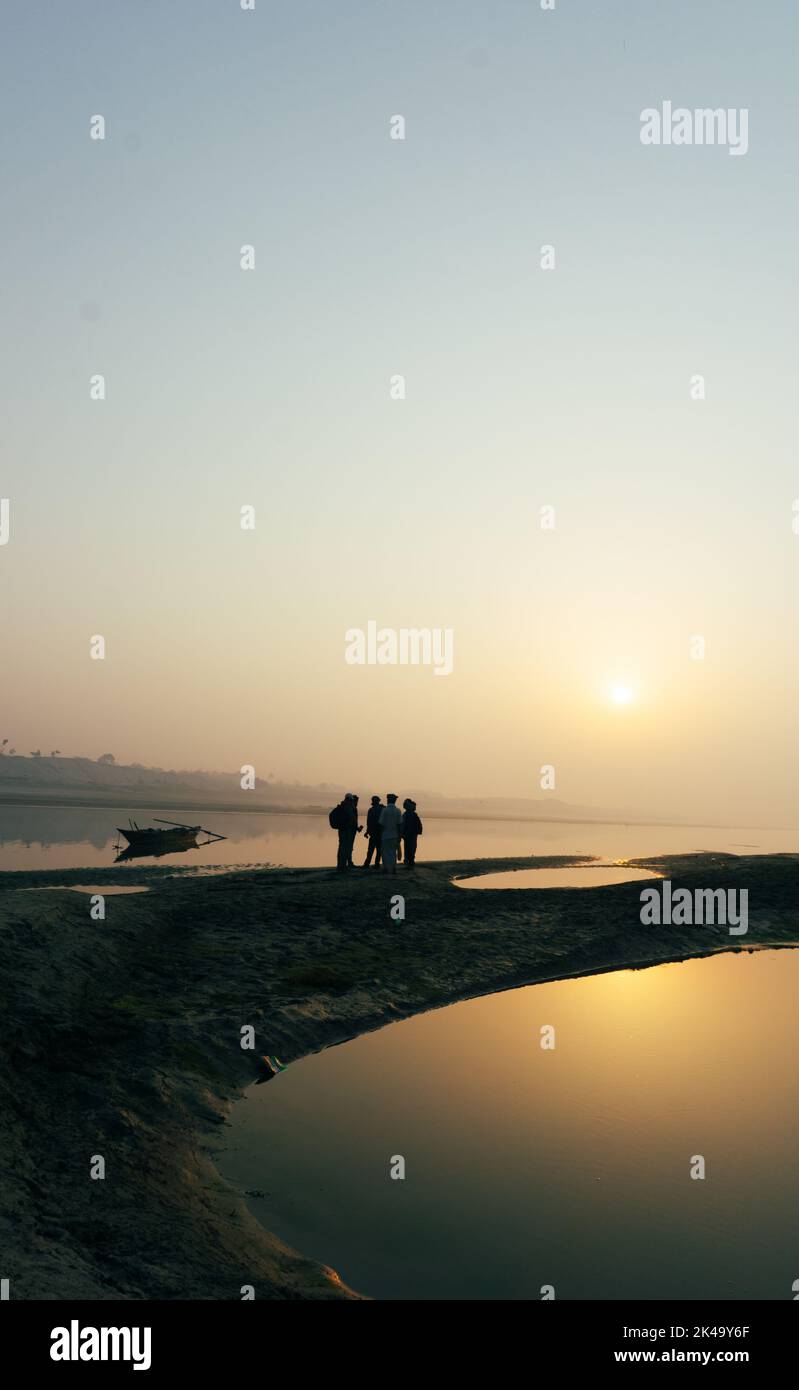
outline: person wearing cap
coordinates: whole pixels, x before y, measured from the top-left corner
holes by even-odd
[[[402,820],[402,836],[404,847],[405,869],[415,867],[415,857],[418,838],[423,829],[421,820],[416,811],[416,804],[413,800],[407,799],[403,802],[404,812]]]
[[[396,794],[387,794],[387,803],[382,809],[380,814],[381,840],[381,853],[384,872],[396,875],[396,864],[402,821],[402,813],[396,805],[397,798]]]
[[[368,868],[374,855],[375,868],[379,868],[381,863],[381,846],[382,830],[380,824],[380,816],[383,809],[379,795],[372,795],[371,800],[371,805],[367,814],[366,831],[366,837],[369,842],[369,847],[364,867]]]

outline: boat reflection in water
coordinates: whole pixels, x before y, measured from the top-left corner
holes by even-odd
[[[226,838],[199,825],[193,826],[160,820],[159,825],[167,828],[146,827],[142,829],[130,818],[128,829],[117,827],[118,833],[128,841],[128,846],[119,852],[114,862],[118,863],[141,857],[161,857],[165,855],[202,847]],[[209,837],[198,844],[197,837],[201,833]]]

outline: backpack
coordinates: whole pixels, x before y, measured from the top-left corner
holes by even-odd
[[[335,829],[339,829],[343,827],[343,823],[342,808],[340,803],[329,812],[329,823],[331,828]]]

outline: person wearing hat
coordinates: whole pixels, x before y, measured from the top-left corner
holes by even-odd
[[[396,863],[402,823],[402,813],[396,805],[397,798],[396,794],[387,794],[387,803],[382,809],[380,814],[381,840],[381,854],[384,872],[396,875]]]
[[[416,803],[410,799],[406,799],[403,804],[404,808],[404,814],[402,820],[402,836],[404,844],[405,858],[405,865],[406,869],[414,867],[418,837],[422,834],[422,823],[416,811]]]
[[[381,846],[382,830],[380,824],[380,816],[383,809],[379,795],[372,795],[371,804],[367,814],[366,831],[366,837],[369,842],[369,846],[366,859],[363,867],[369,867],[374,854],[375,868],[379,868],[381,863]]]

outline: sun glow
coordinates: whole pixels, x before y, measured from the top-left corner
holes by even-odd
[[[629,704],[634,699],[634,691],[628,686],[620,684],[613,687],[611,693],[611,698],[614,704],[619,705]]]

